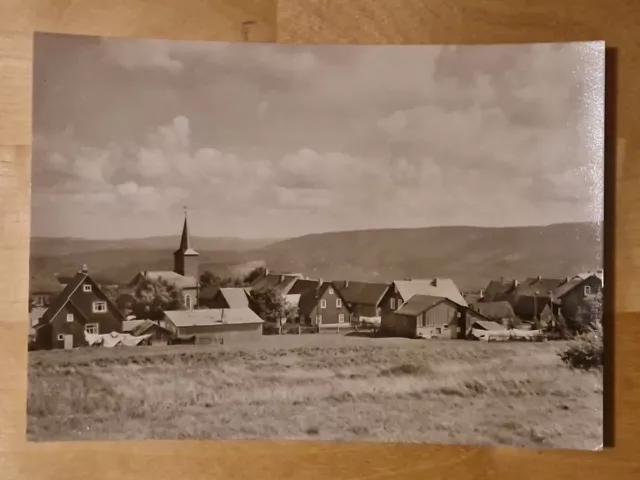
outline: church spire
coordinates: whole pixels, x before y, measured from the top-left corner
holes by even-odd
[[[179,250],[183,252],[190,249],[190,242],[188,230],[188,221],[187,208],[185,205],[184,210],[184,221],[182,235]]]
[[[181,239],[179,249],[174,252],[174,272],[184,276],[190,276],[198,279],[198,258],[199,254],[192,248],[189,235],[188,226],[187,210],[185,206],[185,215]]]
[[[176,253],[180,253],[190,255],[197,255],[197,252],[192,248],[188,228],[188,221],[187,208],[185,205],[184,210],[184,220],[182,233],[181,238],[180,245]]]

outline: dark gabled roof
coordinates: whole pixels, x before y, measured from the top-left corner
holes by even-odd
[[[412,316],[419,315],[437,305],[443,302],[446,302],[455,307],[457,307],[457,303],[445,297],[418,294],[413,296],[398,309],[395,313],[399,315]]]
[[[350,304],[357,304],[377,306],[389,288],[391,284],[362,282],[342,281],[334,281],[333,283],[340,294],[345,301]]]
[[[474,304],[472,308],[487,318],[491,319],[514,318],[515,314],[510,303],[506,301],[499,301],[495,302],[482,302]]]
[[[516,296],[535,296],[548,297],[550,291],[553,291],[568,280],[565,278],[547,278],[538,277],[534,278],[528,278],[524,281],[518,284],[515,289],[514,292]]]
[[[56,297],[43,316],[43,322],[48,323],[58,314],[67,303],[71,303],[73,305],[70,301],[72,296],[79,287],[86,280],[90,281],[93,286],[94,290],[99,290],[102,294],[114,313],[121,317],[122,321],[126,320],[125,316],[108,296],[104,294],[97,283],[85,272],[78,272],[69,282],[61,293]],[[82,314],[83,312],[74,305],[75,310]]]
[[[305,279],[296,279],[295,281],[288,291],[286,295],[295,295],[302,294],[310,290],[317,289],[319,284],[319,280]]]
[[[576,288],[577,288],[584,284],[589,280],[595,277],[602,283],[602,279],[596,274],[591,275],[577,276],[567,281],[554,290],[553,293],[554,298],[561,298]]]
[[[514,284],[515,280],[511,279],[502,279],[496,280],[491,280],[487,286],[484,290],[484,297],[488,301],[492,301],[503,296],[507,294],[514,288]]]
[[[78,272],[74,277],[70,279],[63,291],[55,298],[43,316],[43,321],[48,323],[58,314],[67,303],[73,294],[84,281],[88,277],[88,273]]]
[[[249,287],[252,292],[263,292],[270,289],[274,289],[285,296],[289,291],[289,290],[298,279],[302,278],[302,276],[297,274],[280,274],[270,273],[255,280]]]

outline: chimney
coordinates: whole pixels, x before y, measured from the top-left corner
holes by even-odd
[[[88,272],[88,268],[87,264],[83,264],[81,271],[81,273],[87,274]]]
[[[536,282],[537,280],[538,282],[541,280],[541,276],[537,276],[536,278]]]
[[[431,283],[433,285],[431,286],[437,287],[438,285],[438,279],[436,278],[434,278]]]
[[[479,297],[482,298],[484,298],[484,289],[480,289],[479,293]]]
[[[514,288],[518,287],[519,283],[519,281],[517,280],[513,280],[513,286]]]
[[[345,288],[348,288],[349,286],[349,280],[345,280],[344,284]]]
[[[319,287],[323,285],[323,282],[324,284],[323,278],[319,278]]]
[[[269,274],[269,270],[267,269],[265,269],[265,276],[268,276]]]
[[[281,275],[280,278],[280,283],[284,282],[285,280],[285,275]]]

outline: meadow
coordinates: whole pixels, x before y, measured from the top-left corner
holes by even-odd
[[[602,443],[602,373],[574,371],[563,365],[556,354],[566,346],[563,342],[525,343],[494,343],[448,340],[420,340],[369,338],[332,334],[265,336],[259,343],[241,346],[192,346],[78,349],[71,351],[29,352],[28,433],[30,441],[149,439],[293,439],[350,441],[452,443],[530,447],[595,449]]]

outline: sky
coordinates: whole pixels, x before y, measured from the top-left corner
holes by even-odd
[[[602,216],[603,162],[604,43],[479,46],[347,46],[190,42],[38,34],[35,39],[32,186],[32,235],[114,239],[179,234],[187,206],[192,235],[213,237],[282,238],[329,231],[455,225],[506,226],[601,220]]]

